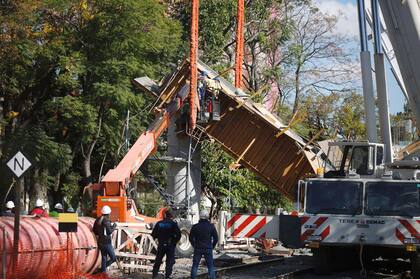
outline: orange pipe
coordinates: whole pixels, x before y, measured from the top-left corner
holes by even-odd
[[[195,99],[197,92],[197,64],[198,42],[198,32],[199,4],[199,0],[192,0],[192,4],[191,27],[190,52],[190,72],[191,70],[190,79],[190,91],[189,95],[190,115],[190,132],[195,128],[197,115],[196,110]]]
[[[237,9],[237,20],[236,41],[236,45],[235,68],[235,87],[240,88],[242,87],[242,68],[244,53],[244,0],[238,0]]]
[[[15,269],[13,266],[13,245],[14,217],[0,217],[0,252],[6,250],[7,256],[6,264],[7,270],[7,274],[6,278],[15,279],[25,279],[29,278],[34,279],[59,278],[79,278],[78,275],[82,278],[86,278],[86,274],[94,272],[100,266],[100,253],[97,247],[97,243],[96,238],[92,231],[93,224],[96,219],[85,217],[79,217],[77,233],[73,233],[67,234],[58,232],[58,218],[52,218],[21,216],[19,232],[20,233],[18,253],[16,257],[17,263]],[[7,234],[6,239],[3,239],[2,227],[6,230]],[[75,273],[73,277],[67,276],[71,273]],[[2,247],[4,242],[7,247]]]

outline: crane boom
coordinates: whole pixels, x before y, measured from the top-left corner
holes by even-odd
[[[148,222],[154,219],[139,214],[133,201],[127,197],[127,192],[128,186],[132,179],[146,159],[157,150],[157,141],[159,138],[168,127],[170,118],[181,108],[183,102],[188,96],[188,87],[186,84],[176,95],[170,103],[163,109],[160,112],[154,121],[145,132],[141,134],[135,143],[116,167],[108,171],[99,185],[104,194],[97,197],[97,209],[101,208],[105,205],[109,206],[113,209],[111,215],[112,220],[117,220],[121,222]],[[98,209],[97,215],[100,213]]]
[[[382,12],[390,40],[392,44],[401,72],[407,92],[409,104],[416,117],[416,121],[417,131],[420,131],[420,68],[417,66],[420,65],[420,53],[419,49],[420,41],[420,6],[417,0],[397,1],[379,0]]]

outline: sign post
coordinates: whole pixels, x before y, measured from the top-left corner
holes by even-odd
[[[74,271],[73,252],[70,252],[70,249],[73,249],[73,244],[72,235],[71,233],[77,232],[77,229],[78,217],[77,213],[59,213],[58,220],[58,230],[60,233],[65,232],[67,235],[67,255],[66,268],[68,269],[69,260],[71,265],[70,267],[73,275]]]
[[[19,248],[19,234],[20,222],[21,200],[21,194],[24,188],[24,180],[22,176],[30,167],[31,165],[30,161],[19,151],[8,161],[7,165],[11,170],[17,179],[17,183],[15,186],[15,202],[16,206],[15,209],[14,230],[13,247],[14,255],[14,259],[13,263],[16,268],[17,263]]]

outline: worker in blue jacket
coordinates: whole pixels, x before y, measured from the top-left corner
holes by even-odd
[[[171,219],[174,217],[172,212],[169,208],[165,213],[165,218],[157,223],[156,223],[151,234],[153,238],[158,239],[158,245],[157,252],[153,269],[153,279],[157,278],[160,267],[161,266],[163,257],[166,255],[165,278],[170,278],[172,271],[173,266],[175,263],[175,248],[177,244],[181,238],[181,233],[177,223]]]
[[[199,264],[202,257],[204,256],[208,269],[208,273],[211,279],[216,279],[215,272],[213,256],[213,250],[216,246],[218,242],[218,235],[214,225],[209,221],[209,212],[206,210],[202,210],[199,215],[200,217],[199,223],[195,224],[190,231],[189,240],[194,248],[193,263],[191,273],[191,278],[194,279],[196,278]]]

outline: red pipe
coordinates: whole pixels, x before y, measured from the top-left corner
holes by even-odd
[[[100,253],[97,248],[96,238],[92,232],[94,218],[80,217],[78,224],[78,232],[67,239],[67,233],[58,233],[58,219],[27,216],[22,216],[20,224],[19,250],[17,260],[16,269],[13,265],[13,241],[14,217],[0,217],[0,232],[4,226],[7,233],[6,243],[7,259],[6,263],[7,269],[7,278],[29,278],[33,279],[38,278],[50,278],[53,272],[60,272],[65,270],[66,266],[73,265],[73,269],[79,273],[84,274],[92,273],[100,266]],[[1,232],[0,237],[0,251],[4,251],[3,242],[3,235]],[[67,246],[71,248],[67,252]]]

